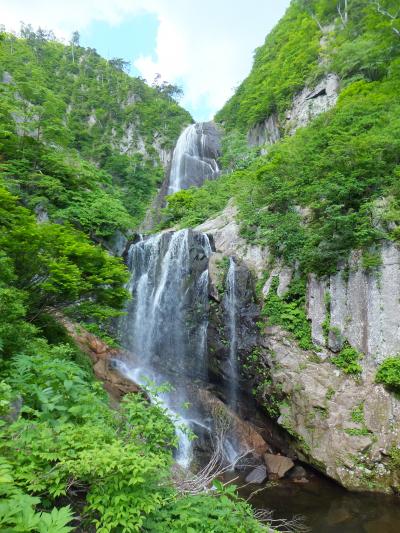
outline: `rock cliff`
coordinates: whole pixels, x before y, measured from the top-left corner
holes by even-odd
[[[311,120],[320,114],[329,110],[336,104],[339,92],[339,79],[336,74],[330,73],[323,78],[314,88],[306,87],[293,98],[292,106],[283,117],[273,114],[268,117],[264,121],[253,126],[248,133],[248,143],[250,147],[268,145],[273,144],[281,139],[282,136],[286,134],[293,135],[298,128],[306,126]]]
[[[308,280],[306,302],[315,348],[311,350],[301,349],[293,336],[279,328],[262,326],[260,332],[255,326],[260,310],[248,292],[241,302],[241,328],[239,332],[240,356],[240,385],[244,391],[253,392],[258,403],[292,438],[292,448],[298,456],[347,488],[355,490],[398,491],[400,481],[395,470],[390,468],[391,457],[400,440],[400,401],[396,396],[375,382],[376,367],[384,358],[400,351],[399,277],[400,273],[399,250],[390,242],[382,244],[381,263],[373,272],[363,269],[360,253],[354,252],[348,262],[336,274],[324,279],[311,275]],[[214,240],[216,261],[222,262],[224,257],[234,255],[247,273],[257,279],[267,270],[271,273],[263,288],[263,298],[267,298],[274,278],[279,278],[277,295],[284,296],[295,273],[278,263],[272,264],[268,250],[246,244],[239,234],[239,225],[235,220],[236,208],[231,201],[223,213],[199,226],[197,230],[206,231]],[[348,375],[331,363],[331,358],[342,348],[345,341],[364,354],[359,363],[363,372],[355,377]],[[225,376],[223,348],[214,342],[215,337],[211,336],[212,358],[214,362],[214,371]],[[210,261],[211,288],[220,286],[219,273]],[[213,298],[222,301],[223,297],[215,290]],[[252,285],[247,276],[244,286]],[[211,323],[218,324],[214,318]]]

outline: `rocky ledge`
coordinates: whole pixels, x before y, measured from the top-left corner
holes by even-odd
[[[92,363],[95,376],[102,381],[105,389],[113,400],[118,401],[126,394],[131,392],[136,393],[141,390],[139,386],[126,378],[119,373],[113,361],[118,358],[121,359],[121,350],[116,349],[111,347],[94,335],[85,330],[83,327],[71,321],[63,316],[57,315],[57,319],[65,328],[78,347],[89,356]]]

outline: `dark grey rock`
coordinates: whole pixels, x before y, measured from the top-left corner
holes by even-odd
[[[260,465],[255,468],[246,476],[245,481],[246,483],[261,484],[267,479],[267,469],[264,465]]]

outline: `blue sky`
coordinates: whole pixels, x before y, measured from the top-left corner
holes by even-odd
[[[1,23],[11,30],[18,30],[20,21],[53,30],[59,38],[68,41],[72,32],[76,30],[80,32],[82,44],[97,49],[105,58],[120,57],[132,63],[132,75],[140,75],[151,83],[156,73],[160,73],[163,79],[182,86],[185,94],[180,103],[198,120],[209,120],[231,95],[234,89],[246,76],[251,68],[254,49],[262,44],[267,34],[283,14],[290,0],[176,0],[68,0],[0,0]]]
[[[157,34],[159,23],[157,17],[153,14],[144,12],[133,16],[129,16],[116,25],[112,25],[105,21],[93,21],[86,27],[80,31],[80,41],[83,46],[95,48],[104,58],[120,57],[131,62],[131,74],[136,76],[140,74],[139,70],[132,64],[134,60],[142,55],[149,56],[155,61],[157,57],[155,53]]]

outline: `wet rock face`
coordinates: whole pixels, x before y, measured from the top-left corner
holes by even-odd
[[[226,281],[228,265],[226,256],[221,253],[213,253],[210,259],[209,275],[210,314],[208,329],[208,340],[209,362],[211,373],[226,382],[235,379],[241,381],[241,375],[233,376],[230,358],[230,342],[229,309],[230,303],[226,287]],[[259,306],[255,303],[254,280],[248,268],[241,262],[236,261],[236,286],[235,290],[237,299],[236,308],[236,344],[238,360],[244,360],[257,344],[258,340],[258,332],[256,321],[259,314]]]

